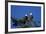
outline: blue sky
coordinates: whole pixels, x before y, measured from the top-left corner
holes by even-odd
[[[14,17],[14,16],[19,19],[19,18],[24,17],[27,12],[29,15],[29,12],[33,12],[32,13],[34,17],[34,20],[38,21],[39,20],[40,22],[41,18],[41,7],[37,6],[23,6],[11,5],[11,16]]]

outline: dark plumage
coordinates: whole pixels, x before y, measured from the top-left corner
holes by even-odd
[[[12,17],[11,16],[11,20],[15,23],[21,23],[25,24],[28,19],[28,17],[26,16],[24,17],[22,18],[24,19],[20,19],[18,20]]]
[[[14,24],[13,25],[17,26],[19,24],[26,24],[26,22],[32,21],[33,17],[32,14],[30,17],[26,16],[21,19],[16,19],[12,17],[11,18],[11,19]],[[28,18],[29,18],[29,19],[28,20]]]
[[[18,22],[22,23],[23,24],[27,23],[26,22],[27,19],[28,21],[28,17],[27,16],[23,17],[21,20],[20,18]]]

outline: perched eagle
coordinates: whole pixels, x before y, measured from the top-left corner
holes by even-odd
[[[29,18],[28,20],[28,16],[26,16],[21,19],[16,19],[12,17],[11,18],[12,22],[17,23],[21,23],[25,24],[27,20],[28,22],[30,18],[31,21],[33,18],[32,14]]]
[[[28,17],[26,16],[21,19],[16,19],[12,17],[11,18],[12,22],[17,23],[21,23],[25,24],[28,19]]]

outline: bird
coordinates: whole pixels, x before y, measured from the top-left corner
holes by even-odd
[[[14,24],[12,24],[18,26],[19,23],[20,25],[23,24],[22,28],[23,26],[26,27],[24,25],[28,22],[32,21],[33,19],[32,13],[29,13],[29,17],[26,13],[25,16],[19,19],[18,19],[11,17],[12,22],[14,22]]]

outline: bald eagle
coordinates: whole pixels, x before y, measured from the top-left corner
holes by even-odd
[[[12,17],[11,18],[12,22],[16,23],[20,23],[25,24],[27,20],[28,21],[29,21],[28,18],[32,21],[33,17],[32,14],[30,17],[26,16],[21,19],[16,19]]]

